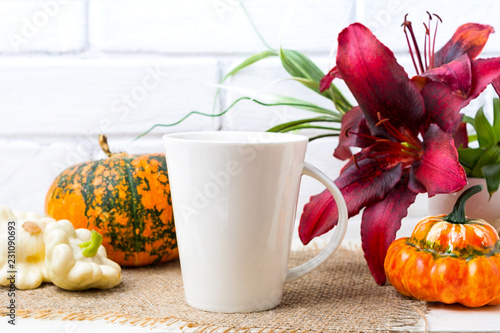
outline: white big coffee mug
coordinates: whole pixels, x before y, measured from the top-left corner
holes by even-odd
[[[276,307],[281,301],[284,283],[295,280],[312,271],[328,258],[339,246],[345,234],[347,223],[347,208],[342,194],[328,177],[304,161],[308,138],[300,135],[262,132],[222,132],[196,132],[169,134],[164,136],[164,140],[182,274],[186,301],[190,306],[207,311],[224,312],[248,312],[266,310]],[[292,269],[287,268],[300,185],[301,175],[307,175],[317,179],[329,189],[338,206],[339,216],[338,223],[329,244],[314,258],[304,264]]]

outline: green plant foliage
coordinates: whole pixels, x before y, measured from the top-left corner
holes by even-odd
[[[485,115],[482,107],[479,109],[474,118],[464,116],[463,121],[473,126],[477,134],[469,136],[469,142],[478,141],[479,148],[464,148],[458,149],[459,160],[469,177],[484,178],[487,184],[487,188],[490,196],[498,190],[500,183],[500,100],[496,97],[493,101],[494,112],[493,113],[493,125],[489,122]]]

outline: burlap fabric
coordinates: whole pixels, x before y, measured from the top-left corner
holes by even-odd
[[[117,287],[106,291],[95,290],[80,292],[71,292],[62,290],[48,283],[37,289],[17,292],[18,316],[52,319],[81,320],[104,319],[132,324],[170,327],[177,326],[191,331],[210,332],[242,331],[255,332],[302,332],[306,331],[349,332],[383,332],[404,331],[409,327],[423,327],[423,315],[426,310],[426,303],[401,296],[390,285],[378,286],[371,277],[361,250],[340,249],[324,264],[307,276],[294,282],[286,284],[281,305],[273,310],[246,314],[222,314],[199,311],[188,306],[184,301],[180,266],[178,260],[154,267],[136,268],[127,268],[123,270],[123,282]],[[310,251],[291,252],[290,264],[295,266],[315,254]],[[7,291],[0,289],[0,304],[8,304]]]

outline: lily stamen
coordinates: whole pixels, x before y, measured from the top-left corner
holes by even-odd
[[[431,53],[432,59],[430,63],[430,68],[433,68],[434,66],[435,45],[436,38],[438,25],[440,21],[442,24],[442,20],[439,15],[435,14],[433,14],[434,16],[438,18],[438,19],[436,22],[436,23],[433,40],[432,49]]]
[[[382,118],[382,116],[380,112],[378,112],[377,115],[379,121],[374,125],[377,127],[381,127],[379,126],[384,125],[384,127],[392,136],[400,141],[407,141],[408,138],[405,136],[393,126],[390,123],[388,118]]]
[[[364,138],[372,140],[376,142],[381,139],[377,137],[365,134],[354,132],[352,132],[351,128],[348,128],[344,133],[346,137],[349,137],[350,134],[356,135]]]
[[[377,127],[386,122],[390,120],[388,118],[380,119],[380,113],[378,113],[379,118],[379,122],[378,122],[374,125],[377,126]]]
[[[424,62],[422,62],[421,52],[420,52],[412,26],[411,21],[408,21],[407,18],[408,14],[405,15],[404,21],[402,25],[404,28],[404,32],[406,37],[409,50],[417,75],[421,75],[426,71],[430,69],[434,68],[435,44],[438,24],[443,20],[436,14],[431,14],[427,11],[429,17],[428,24],[423,23],[425,28],[424,41]],[[436,24],[434,34],[432,37],[431,24],[432,16],[434,16],[439,20],[436,20]],[[412,40],[410,43],[410,39],[408,35],[408,31]],[[432,47],[431,44],[431,38],[432,40]],[[418,60],[418,66],[416,65]]]
[[[410,22],[406,20],[408,14],[406,14],[405,17],[404,21],[402,25],[403,27],[404,25],[404,31],[406,38],[409,50],[413,64],[417,74],[418,75],[420,74],[417,66],[411,45],[409,39],[408,34],[406,30],[408,24],[412,24]]]
[[[414,145],[408,142],[402,142],[401,145],[407,148],[414,150],[420,150],[421,148]]]
[[[427,54],[427,38],[429,35],[429,41],[430,39],[430,33],[428,28],[426,24],[424,22],[423,24],[425,28],[424,43],[424,62],[425,68],[427,71],[429,67],[428,63]]]
[[[401,149],[401,153],[402,152],[405,154],[414,156],[418,158],[420,156],[417,154],[412,152],[405,149]]]
[[[420,143],[413,138],[409,137],[404,134],[399,130],[393,126],[388,118],[382,118],[382,115],[378,111],[377,116],[379,120],[380,121],[374,125],[377,126],[384,125],[384,127],[389,133],[390,134],[399,141],[402,142],[411,142],[411,144],[415,147],[420,147]]]
[[[432,16],[429,11],[425,11],[428,15],[428,22],[427,26],[424,22],[425,29],[426,29],[424,41],[424,56],[426,59],[426,70],[430,69],[431,63],[432,54],[431,41],[431,31],[430,33],[431,26]],[[426,52],[425,48],[426,50],[427,48],[427,54]]]
[[[353,157],[353,161],[357,169],[361,169],[360,168],[357,161],[357,155],[355,154],[351,157]]]
[[[419,158],[419,152],[422,148],[406,141],[400,142],[395,142],[388,139],[373,136],[361,133],[353,132],[351,128],[347,128],[345,132],[346,138],[350,135],[356,135],[368,139],[372,140],[376,143],[384,144],[386,145],[386,149],[375,152],[365,156],[364,158],[370,157],[376,159],[378,158],[380,153],[387,153],[393,155],[397,155],[403,157],[409,155]],[[353,161],[355,165],[359,168],[358,163],[360,160],[359,156],[353,154]],[[384,121],[388,121],[388,119],[383,119]]]
[[[420,52],[412,26],[411,22],[406,19],[408,15],[407,13],[405,16],[405,20],[403,24],[404,26],[404,30],[410,50],[410,54],[412,55],[412,59],[414,63],[414,65],[417,71],[417,74],[421,74],[425,71],[424,68]],[[406,29],[410,32],[410,35],[412,39],[413,45],[420,69],[420,73],[418,70],[414,59],[413,58],[413,53],[411,50],[411,48],[408,36]]]

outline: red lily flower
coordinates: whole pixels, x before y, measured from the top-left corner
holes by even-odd
[[[432,36],[431,23],[433,16],[428,12],[429,17],[428,24],[423,23],[426,30],[425,34],[423,58],[414,34],[411,22],[407,20],[407,14],[403,24],[409,50],[415,69],[417,75],[411,79],[422,87],[428,80],[440,82],[445,84],[455,93],[459,94],[464,98],[468,96],[471,88],[471,63],[480,53],[484,47],[490,34],[494,32],[493,26],[471,23],[465,24],[459,27],[447,44],[442,47],[438,52],[435,52],[435,42],[438,25],[441,19],[438,15],[434,14],[436,21],[435,30]],[[329,87],[334,78],[340,77],[335,66],[322,80],[320,86],[320,90],[323,91]]]
[[[351,158],[335,182],[345,196],[350,216],[356,215],[364,208],[361,227],[363,248],[368,265],[377,283],[385,284],[383,264],[388,246],[394,239],[408,208],[414,201],[417,194],[427,192],[429,196],[456,191],[466,185],[466,175],[459,162],[453,138],[445,129],[452,127],[440,114],[449,107],[454,110],[447,112],[457,117],[462,104],[476,96],[493,80],[493,74],[479,75],[487,70],[500,76],[500,61],[483,60],[471,66],[472,78],[471,88],[467,99],[452,93],[447,85],[441,82],[429,82],[422,88],[414,80],[410,80],[403,68],[398,64],[392,52],[386,47],[363,25],[355,23],[340,33],[336,68],[330,72],[343,79],[360,105],[347,112],[342,121],[342,132],[335,156],[342,159]],[[299,234],[304,244],[334,227],[337,222],[337,207],[327,190],[313,197],[304,209],[299,228]],[[352,156],[349,146],[362,148],[360,152]],[[454,97],[461,99],[458,104]]]
[[[484,47],[490,34],[494,32],[493,26],[473,23],[468,23],[459,27],[451,38],[438,52],[434,52],[436,35],[438,25],[441,20],[435,13],[436,23],[433,37],[431,27],[432,15],[428,12],[429,17],[428,24],[423,23],[426,30],[424,44],[424,59],[422,60],[421,53],[415,38],[411,23],[406,16],[403,25],[413,63],[417,74],[411,79],[423,90],[427,84],[433,83],[424,91],[424,95],[434,95],[437,89],[442,92],[441,98],[445,99],[447,103],[455,106],[447,109],[437,106],[438,110],[433,109],[437,107],[432,103],[426,105],[431,121],[435,122],[447,132],[453,133],[461,122],[461,116],[456,111],[462,108],[479,95],[492,80],[499,75],[498,66],[498,61],[492,60],[476,59]],[[450,91],[436,88],[437,83],[441,83],[448,87]],[[483,81],[478,85],[478,80]]]
[[[471,62],[477,57],[484,47],[490,34],[494,32],[493,26],[471,23],[465,24],[459,27],[445,46],[436,53],[434,52],[435,40],[438,24],[441,20],[438,16],[434,14],[437,20],[433,39],[430,28],[432,17],[428,12],[429,18],[428,26],[424,23],[426,29],[424,45],[424,64],[422,61],[419,48],[414,35],[411,22],[406,19],[403,24],[410,52],[417,75],[412,79],[424,84],[429,80],[443,83],[449,87],[452,92],[457,94],[464,98],[468,97],[471,87]],[[408,35],[408,31],[412,37],[413,49]],[[418,60],[418,67],[416,60]]]
[[[426,103],[426,110],[428,121],[437,124],[448,133],[454,133],[461,122],[462,117],[458,112],[481,93],[487,85],[500,75],[499,68],[499,58],[483,59],[476,59],[484,47],[490,34],[494,32],[493,26],[471,23],[464,24],[458,28],[452,37],[439,51],[435,52],[435,42],[438,25],[441,20],[439,16],[434,14],[436,21],[434,33],[432,35],[431,26],[433,16],[428,12],[429,18],[428,23],[423,25],[426,30],[425,34],[423,58],[414,34],[411,22],[407,20],[406,15],[403,25],[410,52],[417,75],[411,78],[423,92]],[[335,66],[320,82],[320,91],[328,89],[334,79],[341,77],[338,70]],[[497,84],[492,83],[496,90],[500,92],[500,77]],[[449,89],[444,89],[439,84],[445,85]]]

